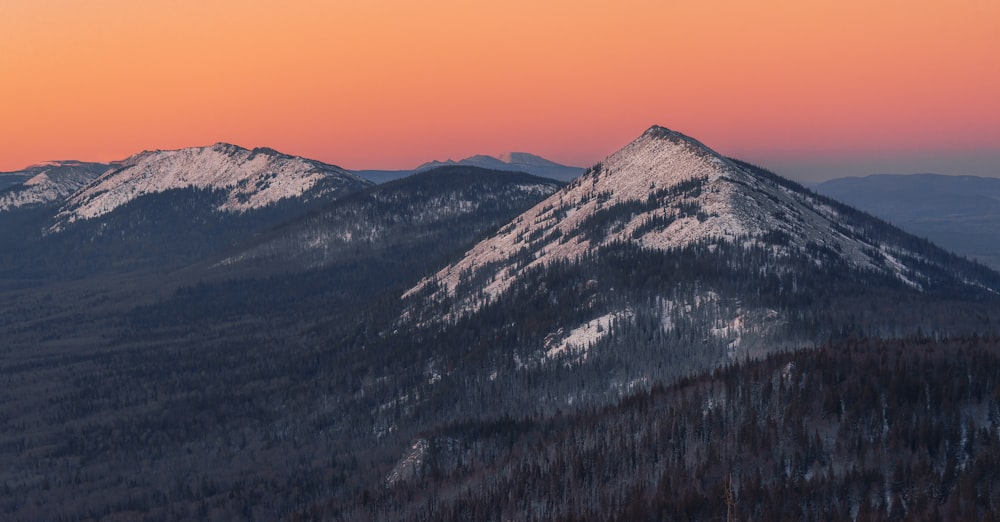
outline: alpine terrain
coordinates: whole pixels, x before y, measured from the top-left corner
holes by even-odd
[[[880,221],[811,192],[794,183],[746,163],[722,157],[695,140],[656,125],[634,141],[587,172],[563,190],[551,196],[470,250],[463,258],[427,278],[403,296],[407,298],[420,296],[407,317],[422,317],[429,305],[443,305],[444,314],[425,317],[430,320],[454,320],[474,313],[509,293],[531,274],[552,266],[579,263],[601,250],[625,249],[671,255],[691,249],[705,249],[713,259],[717,252],[731,250],[758,257],[751,270],[774,280],[789,279],[790,286],[778,288],[783,293],[798,293],[797,269],[830,273],[831,268],[861,278],[882,278],[884,283],[923,293],[941,291],[976,294],[996,294],[1000,289],[995,273],[961,260]],[[725,263],[735,269],[739,259],[731,259]]]

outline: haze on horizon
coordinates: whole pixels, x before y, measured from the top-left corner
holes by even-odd
[[[169,149],[229,142],[248,147],[265,146],[355,169],[412,168],[427,161],[514,150],[531,152],[565,164],[588,167],[656,123],[693,136],[720,152],[766,166],[783,175],[804,181],[883,172],[1000,175],[1000,69],[993,65],[1000,52],[1000,4],[982,0],[751,2],[564,1],[491,3],[448,1],[373,0],[369,2],[239,1],[12,0],[0,4],[0,143],[0,172],[48,160],[110,161],[147,149]]]

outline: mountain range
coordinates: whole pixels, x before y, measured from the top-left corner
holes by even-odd
[[[871,517],[977,519],[998,512],[993,473],[1000,431],[1000,383],[993,374],[1000,331],[1000,274],[757,166],[721,155],[690,136],[657,125],[568,183],[527,173],[467,164],[432,165],[381,185],[333,165],[279,153],[224,144],[174,151],[147,151],[111,165],[87,167],[71,193],[0,211],[0,376],[0,514],[15,520],[98,519],[666,519],[770,518],[775,512],[809,520]],[[45,172],[13,174],[4,195]],[[533,157],[512,155],[495,162],[549,165]]]
[[[310,191],[321,193],[332,189],[326,185],[339,183],[336,178],[357,178],[382,183],[443,166],[471,166],[492,170],[521,172],[566,182],[584,172],[582,168],[565,166],[526,152],[503,153],[497,156],[476,155],[459,161],[431,161],[411,170],[370,170],[350,171],[314,160],[287,155],[268,148],[247,149],[226,143],[218,143],[212,146],[172,150],[143,151],[126,159],[110,163],[56,161],[30,166],[20,171],[0,173],[0,212],[31,206],[64,204],[52,229],[56,230],[71,222],[107,213],[138,197],[176,189],[226,190],[228,198],[218,208],[232,213],[263,207],[282,199],[300,197]],[[91,186],[87,186],[99,176],[103,179]]]

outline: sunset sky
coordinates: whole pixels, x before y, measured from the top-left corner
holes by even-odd
[[[0,172],[54,159],[114,160],[145,149],[171,149],[226,141],[247,147],[264,146],[352,168],[410,168],[428,160],[527,150],[563,163],[584,166],[597,162],[655,123],[689,134],[722,153],[750,160],[799,180],[885,172],[933,172],[1000,176],[1000,0],[750,1],[706,0],[529,1],[427,0],[0,0]]]

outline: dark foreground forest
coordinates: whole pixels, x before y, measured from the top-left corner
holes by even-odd
[[[971,338],[951,340],[859,341],[775,355],[759,361],[731,365],[718,371],[623,399],[619,404],[583,413],[542,418],[505,418],[487,422],[455,424],[423,435],[383,484],[365,490],[357,497],[332,499],[300,513],[301,518],[444,520],[996,520],[1000,504],[1000,339]]]

